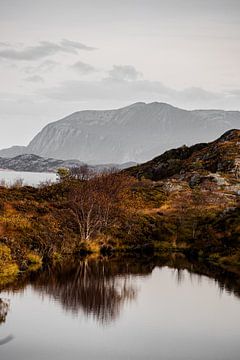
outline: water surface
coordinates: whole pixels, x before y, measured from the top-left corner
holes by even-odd
[[[215,279],[195,274],[187,270],[181,270],[167,266],[162,266],[153,262],[143,262],[125,260],[121,261],[82,261],[74,265],[69,264],[66,268],[47,269],[43,272],[28,279],[23,279],[7,290],[2,291],[0,296],[6,307],[0,305],[0,340],[12,335],[14,339],[0,346],[0,360],[63,360],[70,359],[97,360],[120,359],[207,360],[239,360],[240,348],[240,314],[239,279],[223,273],[215,274]]]
[[[20,179],[22,180],[24,185],[36,186],[43,182],[49,181],[54,182],[56,181],[56,174],[52,173],[43,173],[29,172],[25,172],[6,170],[0,170],[0,182],[5,181],[8,185],[12,185],[13,184]]]

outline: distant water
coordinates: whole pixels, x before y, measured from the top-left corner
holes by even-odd
[[[15,182],[20,179],[23,180],[23,184],[26,185],[37,186],[42,182],[48,181],[55,182],[56,180],[56,174],[52,173],[45,173],[25,172],[12,171],[4,170],[0,170],[0,182],[5,181],[8,185],[12,185]]]

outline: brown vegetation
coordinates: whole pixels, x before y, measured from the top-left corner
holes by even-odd
[[[180,251],[221,264],[233,263],[240,264],[240,230],[239,181],[235,165],[239,155],[239,131],[231,131],[214,143],[198,145],[194,147],[177,149],[164,154],[160,159],[166,158],[165,171],[156,160],[128,171],[96,173],[84,166],[70,170],[60,169],[58,173],[59,181],[55,184],[43,184],[38,188],[18,185],[11,188],[0,186],[0,269],[16,269],[16,262],[22,270],[40,266],[42,262],[57,262],[67,255],[77,253],[102,252],[100,253],[127,252],[142,253]],[[154,170],[163,175],[169,167],[173,170],[177,153],[177,166],[177,175],[169,176],[163,180],[153,181],[143,177],[151,177]],[[227,172],[209,173],[206,167],[213,169],[216,163]],[[228,153],[223,152],[228,148]]]

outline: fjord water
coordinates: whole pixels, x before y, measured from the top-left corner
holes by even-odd
[[[13,339],[0,347],[0,360],[78,360],[158,359],[169,360],[239,360],[240,348],[239,336],[240,332],[240,285],[238,279],[223,272],[215,273],[215,279],[193,273],[188,270],[181,270],[150,262],[125,261],[82,261],[77,264],[46,270],[30,278],[24,278],[0,294],[2,300],[9,303],[8,313],[0,317],[0,340],[12,334]]]
[[[5,184],[11,185],[13,184],[20,179],[21,180],[22,180],[24,185],[36,186],[43,182],[49,181],[54,182],[56,181],[56,174],[54,173],[45,173],[27,172],[23,172],[7,170],[0,170],[0,181],[3,181],[7,183]]]

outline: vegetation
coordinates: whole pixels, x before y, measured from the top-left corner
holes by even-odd
[[[6,246],[2,244],[0,244],[0,285],[4,283],[10,279],[13,279],[17,274],[19,270],[17,265],[13,260],[11,254],[11,249]]]
[[[100,254],[126,253],[130,254],[182,252],[189,256],[205,260],[223,267],[231,265],[240,265],[240,213],[238,160],[240,131],[227,132],[226,137],[209,144],[201,144],[191,148],[185,147],[165,153],[162,157],[166,160],[166,166],[161,168],[158,158],[158,179],[153,180],[151,173],[157,167],[150,162],[123,172],[114,171],[95,173],[85,165],[70,170],[58,169],[58,182],[54,184],[47,183],[35,188],[18,184],[9,188],[0,185],[0,279],[16,275],[19,270],[35,270],[45,263],[60,263],[68,255],[93,253]],[[224,171],[214,173],[206,169],[216,170],[216,165]],[[176,153],[179,166],[175,167]],[[222,149],[228,150],[227,155]]]

